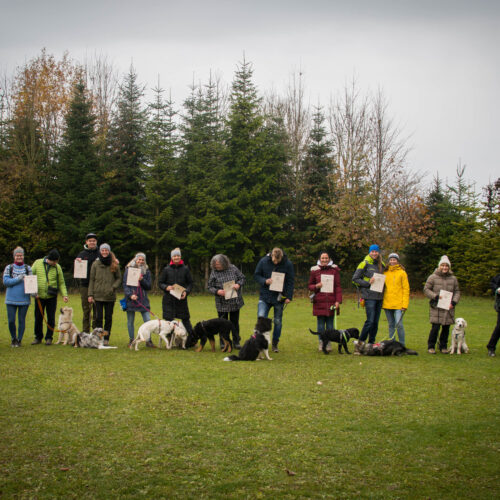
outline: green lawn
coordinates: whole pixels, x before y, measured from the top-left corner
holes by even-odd
[[[316,326],[308,299],[297,299],[286,308],[280,351],[272,362],[224,363],[222,353],[140,348],[139,352],[127,350],[126,315],[116,307],[111,342],[118,350],[101,351],[58,346],[29,346],[33,336],[33,305],[28,313],[27,332],[21,349],[11,349],[4,305],[0,315],[0,498],[241,498],[500,498],[500,357],[488,358],[485,347],[497,318],[490,299],[464,297],[456,312],[468,320],[467,341],[472,353],[460,356],[426,354],[426,341],[429,329],[427,299],[412,299],[405,321],[407,344],[421,355],[398,358],[374,358],[318,353],[316,339],[307,330]],[[195,296],[189,299],[193,322],[216,316],[213,297]],[[339,328],[362,327],[365,313],[349,298],[342,307]],[[256,318],[257,297],[248,295],[241,316],[242,341],[249,337]],[[79,299],[73,295],[69,303],[76,309],[76,324],[81,327]],[[378,338],[386,337],[387,323],[382,314]],[[161,312],[161,297],[153,297],[152,309]]]

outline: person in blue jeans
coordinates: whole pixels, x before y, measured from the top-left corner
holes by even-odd
[[[381,257],[379,245],[374,244],[369,247],[369,253],[359,265],[353,275],[352,280],[360,291],[361,297],[364,301],[366,316],[366,320],[360,334],[359,340],[364,341],[368,338],[368,343],[374,343],[377,335],[379,320],[382,308],[383,296],[383,292],[377,292],[369,289],[374,280],[373,275],[376,273],[383,274],[385,265]]]
[[[127,322],[129,341],[129,347],[134,338],[134,328],[135,312],[141,313],[144,322],[150,321],[150,303],[147,295],[147,291],[151,290],[152,283],[150,271],[146,263],[146,255],[143,253],[137,253],[133,259],[127,265],[124,273],[123,284],[126,300]],[[137,287],[127,285],[128,272],[130,268],[140,268],[141,274]],[[150,339],[146,343],[148,347],[154,347]]]
[[[25,319],[32,297],[24,292],[24,276],[33,274],[31,268],[24,263],[24,250],[20,247],[16,247],[13,252],[14,262],[6,266],[3,275],[3,282],[7,290],[5,300],[7,311],[9,331],[11,336],[11,346],[20,348],[25,329]],[[16,330],[16,313],[18,318],[17,333]]]
[[[294,283],[294,270],[291,262],[280,248],[274,248],[272,252],[260,259],[254,273],[254,278],[256,282],[260,284],[259,300],[258,305],[258,317],[267,317],[271,308],[274,308],[274,326],[272,338],[272,348],[273,352],[279,352],[278,345],[281,334],[282,326],[283,308],[293,299]],[[269,290],[273,282],[272,272],[283,273],[283,286],[281,291]]]

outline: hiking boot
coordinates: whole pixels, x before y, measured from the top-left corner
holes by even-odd
[[[156,347],[151,340],[147,340],[149,341],[146,341],[146,346],[151,348],[155,348]]]
[[[39,339],[35,338],[35,340],[30,344],[33,345],[37,345],[42,343],[41,339]]]
[[[272,347],[272,352],[277,353],[279,353],[278,345],[277,344],[273,344]]]
[[[46,339],[45,344],[45,345],[49,346],[52,345],[52,339]]]
[[[495,357],[496,355],[494,350],[490,349],[489,351],[488,349],[488,356],[491,357]]]

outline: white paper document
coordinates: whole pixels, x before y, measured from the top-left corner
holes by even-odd
[[[271,276],[272,282],[269,287],[269,290],[279,292],[283,292],[284,285],[285,273],[276,272],[272,272]]]
[[[173,285],[173,289],[170,290],[170,294],[172,295],[179,300],[181,299],[182,294],[185,290],[185,288],[180,285],[176,284]]]
[[[237,291],[232,287],[235,283],[235,281],[234,280],[227,282],[223,283],[223,287],[225,294],[225,299],[228,300],[233,298],[237,298]]]
[[[377,292],[383,292],[385,281],[385,274],[375,273],[373,275],[374,281],[370,286],[370,290]]]
[[[334,287],[334,275],[325,275],[321,274],[321,280],[322,286],[319,291],[325,293],[333,293]]]
[[[445,290],[441,290],[439,293],[439,300],[437,306],[437,308],[448,310],[449,310],[451,303],[453,295],[453,292],[450,292]]]
[[[28,275],[24,277],[24,290],[26,294],[37,294],[38,290],[38,287],[37,276],[33,275]]]
[[[141,270],[142,269],[138,268],[129,267],[127,273],[127,278],[126,285],[129,286],[134,287],[138,287],[139,285],[139,279],[141,275]]]
[[[74,266],[74,278],[83,279],[87,279],[88,261],[86,260],[76,261],[75,259]]]

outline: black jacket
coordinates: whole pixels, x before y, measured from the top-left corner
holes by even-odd
[[[188,267],[183,263],[175,266],[172,262],[162,270],[159,277],[159,286],[164,292],[163,300],[162,302],[164,319],[171,320],[175,318],[184,319],[189,319],[190,315],[187,300],[187,296],[192,291],[193,285],[193,280]],[[186,289],[186,298],[182,300],[177,299],[166,290],[167,286],[177,284]]]
[[[77,258],[81,258],[83,260],[88,260],[87,269],[87,279],[80,279],[80,285],[84,287],[88,287],[89,285],[90,273],[92,265],[99,255],[99,250],[97,246],[95,250],[90,250],[85,246],[83,251],[80,252],[77,256]]]

